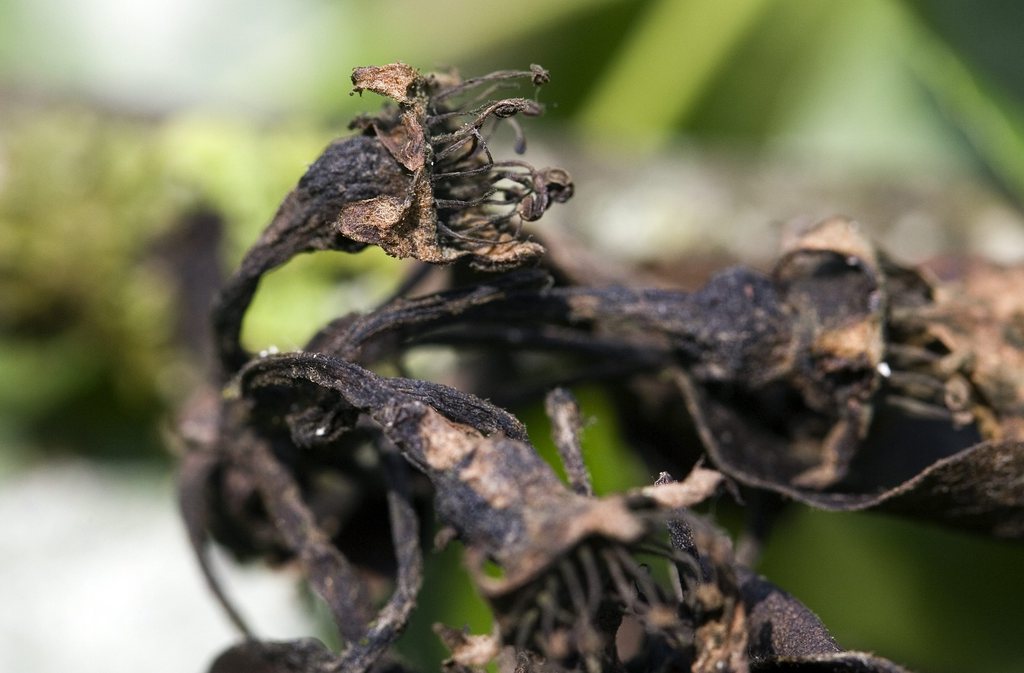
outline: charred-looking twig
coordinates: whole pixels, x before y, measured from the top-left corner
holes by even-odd
[[[567,389],[557,387],[549,393],[545,401],[545,408],[552,424],[552,435],[571,487],[578,494],[592,497],[593,491],[589,474],[584,463],[580,441],[580,434],[582,430],[582,422],[578,405],[575,399]]]
[[[213,569],[209,555],[207,536],[208,532],[208,513],[214,509],[209,493],[214,473],[220,466],[220,457],[200,450],[192,450],[183,457],[178,476],[179,507],[189,536],[189,541],[195,555],[205,582],[230,621],[240,634],[251,640],[255,635],[244,618],[228,597]]]
[[[422,345],[441,344],[461,348],[506,349],[510,351],[538,351],[557,352],[584,363],[575,374],[559,373],[552,383],[566,385],[576,381],[593,381],[662,369],[672,362],[667,342],[597,334],[589,327],[577,328],[563,323],[568,308],[564,300],[545,290],[551,279],[540,271],[519,271],[488,279],[485,283],[410,299],[397,298],[370,312],[345,316],[327,325],[305,345],[304,350],[329,354],[367,365],[400,357],[406,350]],[[516,385],[507,381],[501,396],[506,401],[515,396]],[[530,384],[525,392],[548,390],[545,380]]]
[[[464,257],[482,269],[511,268],[537,257],[543,249],[523,236],[520,222],[538,220],[551,204],[569,199],[574,191],[568,172],[555,168],[536,169],[522,161],[494,162],[482,129],[518,114],[537,115],[543,110],[535,101],[519,98],[500,99],[470,110],[457,101],[483,83],[526,77],[537,86],[548,79],[540,68],[519,74],[507,72],[462,83],[456,76],[422,76],[404,63],[356,69],[352,80],[357,92],[368,90],[390,98],[397,104],[375,116],[361,118],[353,124],[362,134],[333,142],[309,168],[220,293],[213,314],[217,348],[225,380],[249,358],[240,343],[241,321],[263,275],[301,253],[317,250],[359,251],[367,245],[377,245],[395,257],[411,257],[434,264],[449,263]]]
[[[480,307],[505,300],[516,290],[544,287],[551,281],[543,272],[528,270],[493,277],[485,283],[414,298],[397,297],[369,313],[348,315],[333,321],[318,332],[306,345],[304,351],[327,353],[351,361],[370,363],[400,353],[403,344],[450,324],[462,322],[468,317],[478,317]]]
[[[381,657],[404,629],[415,606],[417,597],[422,581],[422,554],[419,544],[419,528],[408,485],[407,467],[392,446],[385,444],[380,446],[383,453],[382,464],[388,476],[388,504],[398,571],[394,593],[361,639],[352,643],[341,653],[336,671],[367,671]]]
[[[360,580],[353,566],[332,544],[320,528],[303,500],[299,487],[294,478],[276,458],[267,440],[250,432],[237,439],[238,450],[247,454],[244,458],[239,456],[237,461],[249,468],[259,490],[261,498],[275,527],[302,564],[312,586],[327,604],[342,637],[349,643],[358,643],[372,615],[372,610],[365,584]]]

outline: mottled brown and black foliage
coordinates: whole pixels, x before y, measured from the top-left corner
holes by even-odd
[[[198,393],[181,427],[191,449],[183,459],[180,482],[182,511],[207,582],[247,640],[218,657],[210,671],[323,672],[407,671],[391,650],[415,607],[422,581],[422,539],[460,540],[469,575],[495,615],[493,633],[476,635],[438,624],[435,630],[451,652],[446,669],[475,672],[495,661],[501,671],[696,671],[898,671],[903,669],[874,655],[844,651],[807,607],[749,569],[784,498],[827,510],[882,509],[1006,538],[1024,539],[1024,270],[947,259],[929,268],[907,268],[883,255],[849,220],[831,219],[791,238],[771,273],[729,268],[692,292],[572,284],[577,274],[524,269],[544,252],[521,228],[573,194],[568,172],[493,158],[489,144],[495,124],[511,124],[517,152],[526,147],[515,117],[540,114],[535,97],[494,98],[507,87],[523,83],[532,93],[549,78],[540,66],[464,80],[453,74],[425,76],[403,64],[355,69],[354,88],[390,98],[381,113],[356,119],[353,136],[332,142],[310,167],[220,292],[212,315],[218,363],[211,388]],[[367,313],[344,316],[324,326],[300,352],[253,356],[240,343],[242,321],[263,275],[300,253],[322,250],[358,251],[372,244],[397,257],[459,268],[441,291],[413,296],[424,272],[417,270],[390,301]],[[221,589],[206,559],[211,538],[240,557],[295,565],[330,609],[343,644],[338,653],[313,640],[270,642],[257,639]],[[564,383],[599,380],[657,437],[646,453],[679,473],[622,493],[595,496],[580,445],[581,413]],[[438,343],[492,357],[461,377],[469,392],[423,380],[384,376],[377,365],[398,362],[409,349]],[[540,457],[520,420],[490,401],[544,394],[567,483]],[[744,490],[751,528],[735,553],[730,538],[690,508],[718,493]],[[539,353],[551,357],[542,381],[529,378],[518,360]],[[691,435],[673,431],[684,416]]]

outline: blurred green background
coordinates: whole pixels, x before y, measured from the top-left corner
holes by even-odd
[[[917,260],[942,251],[984,254],[1010,263],[1024,260],[1024,7],[1015,1],[893,0],[564,0],[560,2],[249,0],[0,0],[0,474],[7,485],[66,462],[155,486],[170,512],[168,437],[175,411],[202,378],[204,306],[219,274],[236,262],[306,166],[355,113],[375,108],[376,99],[349,96],[351,67],[400,60],[424,69],[454,65],[467,75],[540,63],[552,72],[552,81],[540,94],[549,114],[527,124],[534,152],[577,176],[577,200],[544,227],[565,226],[606,253],[655,263],[682,252],[769,259],[782,221],[842,212],[855,217],[900,254]],[[871,650],[920,671],[1024,671],[1024,554],[1020,547],[870,515],[830,515],[794,509],[768,548],[761,571],[817,610],[845,648]],[[356,256],[318,255],[298,260],[268,280],[246,324],[246,340],[254,347],[296,347],[320,324],[344,311],[372,306],[395,283],[401,265],[373,252]],[[410,657],[428,661],[442,654],[428,627],[436,619],[486,630],[486,618],[450,552],[431,561],[423,605],[403,646]],[[604,491],[636,485],[657,472],[632,460],[599,389],[579,391],[591,423],[586,438],[589,457]],[[532,409],[526,417],[539,444],[546,442],[543,415]],[[122,631],[125,640],[148,643],[139,626]],[[164,647],[192,647],[163,632]],[[0,535],[13,535],[9,522],[0,518]],[[180,565],[192,563],[181,544]]]

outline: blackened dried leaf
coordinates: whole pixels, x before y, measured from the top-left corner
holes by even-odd
[[[694,636],[699,659],[722,662],[719,666],[693,670],[717,670],[784,671],[855,671],[863,673],[904,673],[904,669],[883,658],[869,654],[842,650],[818,617],[796,599],[765,579],[736,563],[727,536],[705,519],[688,512],[680,512],[676,523],[692,531],[693,552],[703,570],[703,576],[692,579],[691,598],[704,607],[703,623]],[[727,634],[736,632],[729,624],[739,624],[744,630],[743,639],[734,638],[733,648],[727,647]],[[743,648],[741,658],[736,658],[735,648],[741,644]],[[702,641],[713,634],[718,636]]]
[[[752,663],[751,670],[757,673],[907,673],[906,669],[889,661],[869,653],[855,652],[839,652],[841,653],[819,655],[805,658],[779,658]]]
[[[383,379],[356,365],[320,354],[296,354],[267,357],[255,361],[241,371],[238,385],[244,396],[257,396],[261,390],[303,381],[337,392],[341,403],[355,407],[377,421],[385,435],[400,447],[409,460],[432,479],[439,494],[438,509],[447,522],[494,558],[515,558],[516,574],[529,575],[536,564],[528,558],[548,559],[554,552],[550,547],[560,538],[570,545],[593,526],[628,541],[642,535],[643,525],[633,520],[624,502],[597,507],[591,499],[573,495],[526,441],[523,427],[504,411],[449,387],[406,379]],[[564,536],[544,540],[527,530],[531,525],[567,527]],[[546,520],[526,521],[522,513],[536,509]],[[483,508],[502,513],[491,517],[483,516]],[[540,503],[551,505],[547,511]]]
[[[787,446],[778,440],[768,440],[750,416],[716,399],[681,374],[680,382],[697,420],[703,442],[713,462],[731,476],[748,485],[774,491],[818,508],[845,511],[879,508],[957,526],[1000,537],[1024,539],[1024,443],[1015,441],[981,443],[930,463],[908,480],[888,484],[884,475],[874,475],[872,487],[862,487],[859,491],[843,490],[842,483],[825,492],[799,487],[777,477],[779,456],[786,456]],[[761,450],[755,460],[750,453],[754,445]]]
[[[382,377],[353,363],[318,353],[293,353],[270,356],[253,360],[239,374],[235,385],[242,395],[251,399],[257,399],[261,390],[272,391],[276,388],[289,389],[299,383],[306,382],[321,389],[333,391],[355,410],[383,414],[389,406],[416,403],[434,408],[455,423],[463,423],[479,432],[488,434],[499,432],[510,439],[525,440],[527,433],[522,423],[508,412],[474,396],[444,385],[413,379]],[[311,391],[305,390],[299,395],[308,395]],[[334,408],[324,411],[330,414]]]
[[[264,415],[275,413],[262,400],[273,401],[273,391],[286,389],[309,399],[317,389],[336,394],[335,407],[351,407],[373,420],[387,438],[434,484],[437,511],[444,524],[453,528],[466,546],[469,569],[477,585],[494,606],[501,635],[522,646],[526,644],[561,662],[581,655],[596,663],[605,660],[614,632],[601,627],[605,602],[603,586],[611,582],[615,597],[640,617],[648,630],[681,646],[686,638],[684,626],[673,613],[671,592],[655,585],[632,554],[646,550],[672,558],[673,554],[650,539],[659,514],[701,502],[717,488],[721,477],[712,471],[698,469],[681,484],[667,484],[598,499],[574,493],[558,480],[554,472],[527,442],[499,431],[505,413],[452,389],[424,382],[381,378],[352,363],[316,353],[269,356],[254,361],[241,370],[236,385],[239,396],[251,402],[250,413]],[[486,561],[495,562],[503,574],[495,578],[483,570]],[[632,581],[646,588],[640,601],[629,587]],[[571,607],[578,621],[565,621],[562,610]],[[539,609],[544,615],[531,624],[526,614]]]
[[[714,379],[692,365],[677,377],[704,444],[715,465],[747,485],[772,490],[827,510],[884,507],[1006,537],[1020,537],[1024,505],[1024,488],[1019,477],[1020,455],[1016,425],[1021,419],[1018,381],[1024,381],[1019,352],[1009,335],[1019,310],[1016,293],[1005,299],[996,295],[996,278],[1004,278],[1014,287],[1016,271],[974,265],[960,285],[932,285],[922,275],[879,257],[848,222],[832,220],[807,232],[782,259],[774,276],[783,310],[791,316],[793,355],[782,359],[781,375]],[[1009,439],[972,447],[958,427],[974,423],[984,437]],[[881,406],[885,420],[871,424]],[[746,339],[750,328],[743,328],[737,339]],[[928,426],[916,418],[936,418]]]
[[[270,224],[243,259],[239,268],[229,279],[218,295],[211,315],[222,368],[226,375],[236,371],[248,357],[240,343],[242,319],[264,275],[299,254],[319,250],[341,250],[355,253],[366,245],[345,236],[334,225],[338,212],[345,204],[391,195],[398,199],[408,191],[409,179],[383,146],[371,138],[359,136],[333,142],[310,167],[292,192],[287,195]]]
[[[882,373],[887,365],[880,343],[887,299],[878,284],[891,276],[893,312],[931,310],[933,292],[918,275],[876,255],[850,222],[835,219],[798,238],[771,280],[748,271],[730,271],[715,278],[705,289],[691,295],[662,291],[559,289],[535,291],[527,289],[486,295],[488,300],[465,303],[456,296],[427,298],[422,313],[399,302],[391,313],[371,314],[350,324],[375,325],[369,332],[420,328],[461,321],[516,319],[509,343],[527,344],[530,321],[593,324],[616,330],[633,325],[645,330],[645,339],[660,333],[687,365],[684,387],[707,448],[714,461],[746,484],[775,490],[827,508],[872,508],[900,493],[924,489],[925,480],[902,487],[935,462],[956,454],[956,445],[945,446],[940,439],[931,453],[901,441],[898,452],[885,445],[870,451],[904,457],[879,463],[866,454],[856,460],[852,474],[848,463],[864,449],[874,405],[895,395]],[[1014,501],[1016,481],[997,471],[981,469],[1004,485],[998,503],[983,492],[977,494],[980,514],[972,518],[930,509],[926,515],[982,530],[999,530],[1012,537],[1020,501]],[[362,343],[359,330],[349,329],[333,334],[339,344]],[[832,492],[816,496],[822,485],[811,474],[826,475]],[[945,504],[959,510],[971,495],[961,494],[959,505],[948,497]],[[958,469],[965,472],[975,459],[963,457]],[[1004,417],[1014,419],[1012,404],[1004,409]],[[945,466],[937,474],[951,474]]]
[[[233,647],[220,654],[208,669],[208,673],[319,673],[331,670],[334,659],[333,653],[321,642],[315,639],[309,638],[293,641],[272,642],[264,641],[247,641]]]
[[[321,642],[311,637],[292,641],[259,641],[249,640],[234,646],[219,655],[208,669],[208,673],[346,673],[352,670],[366,670],[370,673],[410,673],[414,671],[398,660],[386,659],[377,662],[369,669],[346,668],[344,663]]]
[[[764,579],[748,571],[743,571],[740,590],[748,611],[749,647],[750,656],[755,661],[783,658],[804,658],[836,653],[842,650],[816,615],[790,595]]]
[[[1004,441],[979,444],[932,464],[913,479],[877,497],[871,506],[950,524],[1004,538],[1024,539],[1024,441]]]

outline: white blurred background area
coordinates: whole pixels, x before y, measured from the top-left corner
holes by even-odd
[[[77,460],[7,474],[0,483],[0,521],[4,521],[0,541],[0,670],[14,672],[56,672],[99,673],[141,671],[168,673],[204,670],[217,654],[238,639],[229,623],[212,602],[196,566],[189,562],[191,553],[175,508],[172,482],[165,473],[103,469]],[[252,568],[242,569],[218,557],[227,585],[262,633],[281,639],[306,637],[316,628],[293,579]]]

